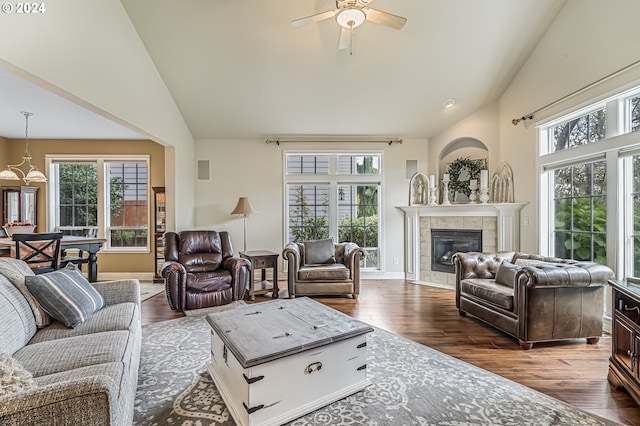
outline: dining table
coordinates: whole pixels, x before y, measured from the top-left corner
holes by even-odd
[[[77,249],[88,253],[87,276],[89,282],[96,282],[98,277],[98,271],[97,254],[98,252],[106,241],[106,239],[93,237],[73,236],[64,235],[62,238],[60,243],[61,249]],[[4,237],[0,239],[0,253],[7,255],[15,244],[11,237]]]

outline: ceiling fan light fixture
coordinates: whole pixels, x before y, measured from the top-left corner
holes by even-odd
[[[365,22],[366,18],[366,14],[363,10],[355,8],[349,8],[339,11],[336,15],[336,20],[339,25],[343,28],[350,29],[357,28]]]

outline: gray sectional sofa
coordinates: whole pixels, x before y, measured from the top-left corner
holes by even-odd
[[[130,425],[132,421],[141,345],[141,329],[139,283],[136,279],[94,283],[94,287],[104,300],[104,306],[74,328],[67,327],[55,320],[39,329],[35,321],[43,322],[42,315],[34,311],[29,295],[24,295],[25,287],[19,288],[20,280],[33,273],[23,261],[9,258],[0,258],[0,355],[19,365],[32,375],[32,385],[18,391],[0,393],[0,425]]]

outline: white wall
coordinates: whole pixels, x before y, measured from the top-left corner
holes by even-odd
[[[526,252],[539,252],[536,154],[537,155],[535,125],[561,112],[576,108],[584,102],[606,94],[617,88],[639,84],[640,66],[634,69],[595,87],[556,106],[542,111],[535,116],[532,124],[527,127],[522,123],[516,126],[511,123],[512,118],[519,118],[555,101],[604,77],[640,59],[638,44],[640,29],[636,18],[640,15],[640,2],[633,0],[614,0],[605,2],[597,0],[570,0],[554,22],[500,100],[500,116],[499,120],[500,138],[500,158],[508,162],[514,170],[515,199],[531,203],[521,211],[521,221],[529,217],[529,226],[521,226],[521,249]]]
[[[384,233],[382,240],[385,278],[404,278],[404,226],[403,213],[394,207],[407,205],[409,196],[409,180],[405,176],[406,160],[418,160],[418,171],[427,172],[427,140],[404,140],[402,144],[375,143],[370,145],[365,143],[298,143],[266,144],[264,140],[216,140],[196,140],[196,159],[211,161],[211,179],[207,181],[196,181],[196,227],[202,229],[227,230],[231,232],[235,252],[241,250],[243,243],[243,219],[229,215],[240,196],[247,196],[258,213],[248,218],[247,249],[264,249],[281,253],[284,241],[283,231],[284,223],[283,190],[284,186],[283,165],[283,152],[287,150],[384,150],[383,164],[384,172],[383,209]],[[398,264],[393,264],[393,258],[398,258]]]
[[[97,1],[58,0],[45,4],[46,11],[41,15],[0,14],[0,66],[24,79],[41,86],[71,101],[139,132],[146,137],[164,145],[176,147],[174,158],[177,174],[167,175],[168,203],[176,207],[174,214],[176,228],[188,227],[193,223],[194,142],[186,124],[124,9],[119,1]],[[180,188],[179,192],[170,192],[174,188]],[[172,212],[167,212],[170,221]]]

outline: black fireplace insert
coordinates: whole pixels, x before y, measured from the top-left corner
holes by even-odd
[[[431,229],[431,270],[436,271],[450,273],[455,273],[453,261],[453,255],[458,252],[482,251],[482,230],[439,229]]]

